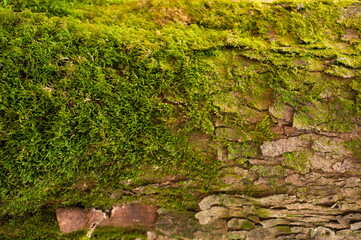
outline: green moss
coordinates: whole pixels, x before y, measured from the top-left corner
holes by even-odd
[[[269,140],[275,137],[275,133],[272,132],[270,128],[272,124],[272,123],[271,119],[269,115],[267,115],[258,123],[257,124],[254,131],[253,132],[257,137],[256,136],[256,141],[261,142]]]
[[[291,234],[292,232],[290,226],[278,226],[276,227],[278,231],[282,234]]]
[[[280,177],[284,177],[285,173],[286,170],[281,166],[279,165],[273,166],[255,165],[251,167],[253,169],[259,173],[260,175],[261,176],[265,178]]]
[[[284,159],[282,163],[282,165],[293,169],[299,172],[304,173],[308,172],[310,165],[308,158],[308,156],[306,152],[292,152],[288,153],[284,153],[283,155]]]
[[[189,140],[193,133],[207,134],[211,140],[219,140],[229,147],[229,157],[244,163],[243,159],[255,157],[254,149],[266,140],[271,140],[275,135],[269,130],[273,124],[267,111],[269,106],[288,103],[295,109],[294,127],[330,131],[351,131],[355,125],[353,120],[360,116],[359,54],[361,49],[358,35],[360,20],[340,10],[354,1],[310,1],[297,11],[298,1],[290,1],[287,7],[279,2],[269,3],[218,0],[212,1],[164,1],[160,0],[138,1],[118,0],[26,1],[9,1],[9,8],[0,8],[0,167],[0,217],[11,215],[13,220],[2,220],[10,227],[23,216],[36,216],[38,208],[75,205],[106,208],[118,201],[141,199],[142,195],[132,196],[122,194],[111,200],[114,192],[124,193],[150,181],[144,173],[144,166],[158,169],[160,176],[181,174],[198,183],[195,187],[178,186],[170,189],[149,188],[145,198],[150,201],[152,193],[161,206],[196,209],[197,199],[193,196],[217,188],[220,164],[212,154],[204,155],[204,149],[193,148]],[[285,166],[303,172],[308,168],[307,161],[297,155],[285,155]],[[214,116],[226,119],[225,127],[237,130],[234,136],[216,136],[220,132],[214,125]],[[51,215],[52,225],[45,225],[51,233],[40,231],[38,235],[29,230],[28,236],[57,236],[54,229],[55,216]],[[79,189],[79,184],[86,181],[92,184],[88,189]],[[281,176],[284,168],[272,169],[274,175]],[[16,232],[20,238],[27,239],[25,231]],[[234,147],[230,142],[242,142],[242,147]],[[25,229],[34,229],[25,223]],[[254,190],[250,182],[249,191]]]
[[[355,139],[344,143],[345,147],[350,150],[353,154],[355,158],[359,159],[361,156],[361,140],[357,139]]]
[[[86,236],[86,231],[81,231],[65,234],[60,234],[58,224],[56,220],[54,209],[50,208],[51,209],[41,209],[31,214],[26,214],[20,217],[4,216],[0,219],[1,224],[0,239],[27,239],[31,240],[42,239],[56,239],[63,240],[80,239]]]
[[[228,93],[224,93],[216,95],[213,96],[213,104],[218,107],[219,107],[221,112],[228,113],[235,113],[239,112],[241,107],[242,107],[242,103],[236,95],[238,93],[232,92]]]
[[[234,159],[243,158],[247,159],[248,158],[252,158],[256,157],[258,151],[257,146],[258,145],[252,144],[253,145],[242,143],[244,144],[230,144],[228,147],[228,153],[229,151],[228,158],[230,159]]]
[[[215,132],[216,136],[219,140],[240,141],[248,140],[248,136],[246,134],[241,128],[237,127],[232,127],[234,128],[217,128]]]
[[[314,129],[326,131],[333,131],[346,132],[351,130],[354,128],[354,124],[348,116],[353,116],[357,117],[360,113],[357,111],[358,107],[353,100],[346,99],[335,95],[335,97],[318,101],[309,102],[308,104],[299,109],[294,116],[294,121],[293,125],[297,128],[302,129]]]
[[[340,66],[332,65],[326,72],[326,73],[340,77],[346,78],[350,78],[357,77],[361,76],[361,71],[357,70],[355,70]],[[345,60],[344,61],[345,63]]]
[[[173,209],[182,211],[183,210],[195,210],[198,208],[198,204],[200,200],[200,196],[206,192],[210,190],[203,185],[202,184],[198,184],[194,182],[183,182],[185,183],[180,183],[172,187],[153,187],[152,192],[149,196],[139,196],[138,198],[147,203],[152,204],[156,202],[158,206],[168,209]],[[215,185],[217,183],[213,182]]]
[[[92,235],[92,239],[107,240],[121,240],[140,239],[147,239],[146,235],[145,233],[133,231],[134,232],[127,232],[121,229],[110,227],[102,227],[100,228],[96,228]]]
[[[270,212],[266,209],[262,208],[258,208],[256,209],[257,215],[259,218],[268,218],[270,216]]]
[[[241,229],[248,230],[253,229],[255,227],[253,223],[249,221],[246,221],[242,223],[241,228]]]
[[[353,80],[351,84],[350,82],[350,87],[356,91],[359,91],[357,92],[361,93],[361,85],[360,81],[354,80]]]
[[[342,64],[348,67],[355,68],[360,68],[361,66],[361,58],[358,56],[351,57],[349,56],[343,56],[339,58],[338,57],[337,61]]]

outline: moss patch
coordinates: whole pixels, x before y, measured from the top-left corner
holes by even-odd
[[[310,166],[310,162],[309,162],[307,153],[305,152],[291,152],[289,153],[284,153],[283,155],[284,159],[282,163],[282,165],[293,169],[299,172],[304,173],[308,172]]]

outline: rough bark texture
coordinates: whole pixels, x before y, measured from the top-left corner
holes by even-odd
[[[93,209],[86,211],[80,208],[76,207],[72,207],[68,208],[57,208],[56,212],[59,228],[61,233],[68,233],[85,229],[90,228],[97,224],[105,219],[106,215],[102,211]]]
[[[104,212],[100,210],[90,209],[86,210],[78,207],[58,208],[56,212],[59,228],[61,233],[68,233],[87,229],[91,230],[97,227],[113,227],[123,229],[128,231],[131,230],[142,230],[142,231],[154,229],[158,218],[157,207],[150,205],[145,205],[137,203],[133,203],[129,204],[125,204],[113,206],[110,210],[109,216]]]
[[[111,217],[106,219],[99,224],[99,227],[106,226],[118,227],[134,229],[150,229],[154,228],[157,220],[157,211],[156,213],[157,208],[153,206],[145,206],[141,204],[133,203],[135,204],[124,204],[121,206],[114,206],[111,212]]]
[[[226,166],[227,171],[233,171],[233,175],[223,178],[227,185],[221,193],[207,196],[199,204],[200,211],[196,213],[194,217],[200,221],[195,223],[191,213],[161,211],[157,227],[158,236],[154,233],[147,233],[153,239],[170,239],[177,236],[190,239],[355,239],[361,239],[361,200],[360,159],[355,158],[352,153],[340,143],[346,139],[355,139],[360,138],[360,128],[348,134],[342,133],[303,132],[297,129],[298,133],[293,136],[280,136],[279,140],[263,143],[260,148],[262,153],[258,159],[250,159],[247,169],[239,166]],[[233,194],[248,185],[243,181],[248,178],[253,180],[255,197]],[[289,161],[281,155],[288,152],[297,152],[293,159]],[[288,170],[279,167],[288,164],[292,164]],[[307,152],[306,156],[297,156],[301,152]]]

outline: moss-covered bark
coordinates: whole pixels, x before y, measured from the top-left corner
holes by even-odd
[[[67,238],[57,231],[54,209],[66,206],[96,207],[105,210],[116,203],[138,201],[169,209],[160,215],[158,234],[170,237],[206,238],[208,229],[217,225],[214,236],[251,239],[250,231],[259,232],[269,231],[280,238],[317,237],[308,231],[331,231],[335,236],[351,234],[358,227],[352,224],[361,219],[338,220],[336,216],[359,212],[359,202],[361,103],[361,16],[361,4],[355,1],[288,1],[260,2],[232,1],[106,1],[14,1],[0,9],[0,198],[1,237],[12,239]],[[201,211],[198,204],[208,194],[226,193],[229,199],[241,196],[251,201],[239,205],[215,204],[230,210],[252,205],[255,211],[235,215],[212,217],[213,225],[202,225],[188,215]],[[293,200],[279,208],[302,204],[282,217],[277,217],[277,210],[268,211],[273,205],[252,203],[258,199],[283,193]],[[166,230],[165,223],[170,219],[176,223],[177,216],[192,225],[192,231],[184,235],[181,230]],[[325,211],[336,211],[323,215],[328,220],[308,223],[306,219]],[[268,231],[263,223],[271,218],[282,219]],[[293,221],[306,223],[296,235]],[[242,226],[236,232],[229,220]],[[314,212],[301,214],[308,207],[314,208]],[[93,235],[101,239],[102,230]],[[183,215],[175,211],[191,211]]]

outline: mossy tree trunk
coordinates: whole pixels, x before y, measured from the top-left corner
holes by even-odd
[[[74,5],[64,5],[61,0],[39,5],[33,1],[13,1],[12,9],[0,9],[0,181],[1,235],[9,238],[38,239],[42,237],[68,238],[59,234],[54,215],[42,209],[73,206],[94,207],[109,213],[112,205],[135,201],[159,206],[158,215],[154,231],[147,231],[148,239],[361,239],[361,73],[361,4],[355,1],[290,2],[202,1],[120,1],[74,1]],[[98,237],[107,230],[96,230],[93,235]],[[47,227],[38,230],[39,221]],[[18,226],[27,226],[20,231]]]

